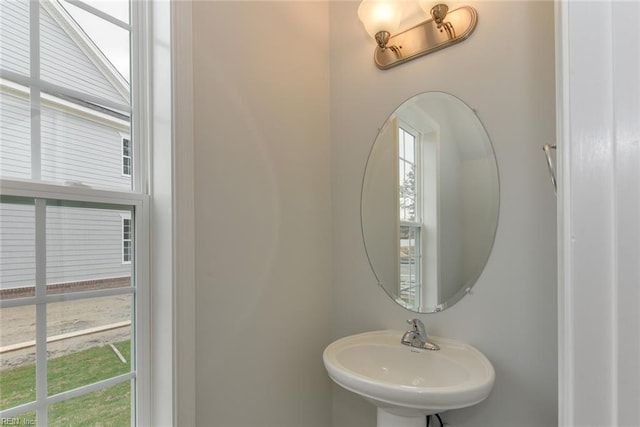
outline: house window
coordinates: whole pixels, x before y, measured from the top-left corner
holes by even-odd
[[[131,263],[132,259],[133,242],[132,239],[132,222],[130,218],[122,218],[122,261],[124,264]]]
[[[132,166],[132,156],[131,143],[129,138],[122,138],[122,172],[123,176],[131,176]]]
[[[423,227],[421,221],[421,207],[422,201],[420,195],[420,165],[419,134],[408,126],[401,124],[398,128],[398,192],[399,242],[400,302],[407,307],[419,307],[421,299],[422,287],[422,242]]]
[[[50,0],[0,1],[0,238],[3,256],[0,262],[0,331],[12,331],[11,337],[2,336],[0,420],[37,425],[149,425],[150,349],[135,337],[149,337],[149,254],[143,249],[149,247],[149,199],[144,171],[136,165],[145,165],[144,108],[141,98],[132,101],[130,93],[144,98],[146,79],[141,78],[138,68],[145,69],[142,38],[148,2],[111,1],[99,6],[94,2]],[[112,41],[122,39],[115,52],[102,44],[98,28]],[[129,40],[140,40],[139,46]]]

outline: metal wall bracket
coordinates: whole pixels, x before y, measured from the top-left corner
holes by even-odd
[[[458,43],[468,38],[475,29],[477,22],[477,12],[473,7],[463,6],[446,14],[445,22],[438,24],[432,19],[427,20],[401,33],[391,36],[385,48],[377,47],[374,54],[374,61],[379,69],[388,69],[424,55],[437,51]]]
[[[557,194],[557,184],[556,173],[554,163],[555,163],[552,157],[551,152],[552,148],[554,150],[556,149],[556,145],[547,144],[543,146],[543,151],[544,151],[550,176],[554,190],[554,194],[558,195]]]

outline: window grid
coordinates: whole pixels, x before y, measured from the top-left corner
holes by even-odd
[[[137,284],[146,282],[146,275],[141,268],[137,273],[132,269],[131,286],[114,289],[103,289],[61,294],[47,294],[47,263],[46,232],[47,205],[84,204],[104,206],[104,200],[109,200],[122,208],[143,212],[143,217],[147,216],[147,196],[141,193],[129,193],[122,197],[122,193],[87,189],[59,188],[56,184],[28,183],[18,183],[2,178],[2,198],[21,199],[33,197],[30,202],[35,206],[35,296],[15,299],[0,299],[0,308],[28,306],[34,306],[36,315],[36,383],[35,400],[0,411],[0,419],[9,419],[29,411],[35,411],[38,425],[48,425],[48,408],[53,404],[84,395],[126,381],[131,382],[132,400],[132,424],[136,423],[135,387],[137,375],[135,368],[136,348],[133,337],[141,333],[133,323],[136,318],[131,316],[132,328],[131,356],[134,361],[129,373],[113,377],[50,396],[47,386],[47,307],[51,302],[79,300],[110,295],[131,295],[136,298]],[[113,108],[127,113],[131,111],[130,106],[117,104],[108,100],[42,81],[40,71],[40,2],[29,1],[30,61],[29,76],[0,69],[0,77],[27,87],[30,93],[29,100],[31,109],[30,128],[31,180],[38,182],[41,178],[42,163],[41,104],[41,94],[45,93]],[[133,252],[134,241],[147,239],[146,234],[133,228],[133,218],[125,218],[123,222],[123,261],[130,263],[141,256]],[[122,139],[122,175],[131,176],[133,168],[131,138]],[[134,190],[140,191],[141,185],[139,179],[134,185]],[[145,260],[141,265],[147,265]]]
[[[36,397],[34,401],[0,411],[0,419],[8,419],[30,411],[36,411],[38,425],[47,425],[48,407],[54,404],[112,386],[125,381],[131,381],[133,385],[137,376],[132,366],[128,373],[109,378],[49,396],[47,374],[48,357],[47,352],[47,342],[49,338],[47,330],[47,308],[51,303],[86,300],[92,298],[120,295],[131,295],[136,299],[137,289],[135,275],[133,273],[131,286],[121,288],[92,290],[80,292],[57,294],[48,293],[46,272],[47,254],[46,236],[47,230],[47,206],[83,207],[87,208],[129,210],[133,216],[136,211],[144,211],[144,204],[147,198],[143,195],[129,194],[127,199],[114,199],[108,204],[95,201],[109,199],[103,195],[91,196],[74,194],[70,200],[61,193],[62,198],[51,199],[41,195],[49,192],[39,190],[40,184],[20,183],[22,187],[34,189],[29,191],[11,189],[14,183],[5,180],[6,188],[3,188],[2,203],[13,203],[30,204],[35,207],[34,227],[35,233],[35,260],[36,264],[35,279],[35,296],[15,299],[0,299],[0,308],[17,307],[33,305],[36,309]],[[132,242],[138,238],[143,239],[141,232],[133,229],[133,218],[126,218],[129,222],[129,236]],[[132,331],[136,331],[135,317],[131,316]],[[34,193],[33,198],[20,195],[20,193]],[[135,353],[135,347],[132,340],[132,359]],[[63,192],[68,194],[73,190],[65,188]],[[86,190],[89,194],[97,192],[93,190]],[[131,253],[132,262],[136,255]],[[114,196],[113,192],[108,192],[110,197]]]

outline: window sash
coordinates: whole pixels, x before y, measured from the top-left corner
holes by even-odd
[[[29,60],[29,76],[11,71],[0,69],[0,79],[28,88],[30,108],[31,109],[30,126],[31,179],[39,182],[42,178],[42,143],[41,120],[42,100],[46,97],[69,98],[83,101],[128,115],[131,119],[130,125],[133,139],[145,138],[148,134],[143,130],[147,127],[138,125],[148,118],[146,114],[140,113],[136,115],[142,117],[132,117],[132,105],[134,99],[144,99],[149,90],[141,85],[131,84],[130,99],[129,104],[119,103],[67,87],[57,85],[41,79],[41,36],[40,32],[41,24],[40,1],[29,1],[29,43],[30,47]],[[130,51],[132,72],[131,83],[147,81],[139,77],[148,72],[145,55],[134,54],[134,46],[145,48],[146,39],[141,34],[141,27],[146,28],[149,12],[147,2],[138,2],[131,0],[131,7],[132,26],[127,25],[127,30],[131,32],[131,47]],[[131,168],[135,176],[132,182],[133,191],[143,192],[146,187],[146,172],[142,161],[133,163],[133,159],[140,158],[139,153],[129,152],[129,174],[125,174],[124,157],[123,151],[123,164],[121,172],[123,176],[131,176]],[[98,10],[88,5],[83,6],[83,2],[75,0],[75,5],[95,14]],[[147,106],[149,102],[136,102],[140,111]],[[134,144],[139,147],[144,144]],[[0,177],[10,179],[13,177]],[[136,128],[140,131],[134,132]]]
[[[105,388],[127,380],[148,382],[148,378],[141,378],[147,371],[138,369],[139,364],[135,361],[148,360],[150,353],[148,343],[137,337],[143,337],[148,333],[150,308],[148,279],[149,263],[149,226],[148,221],[149,197],[141,194],[68,187],[24,181],[17,181],[2,179],[0,183],[2,201],[12,203],[34,199],[36,212],[36,291],[33,297],[0,300],[0,308],[16,307],[34,305],[36,309],[36,400],[1,411],[0,418],[9,418],[30,411],[36,410],[39,424],[47,420],[48,408],[51,404]],[[48,397],[46,368],[37,368],[47,366],[46,329],[46,305],[51,303],[122,294],[134,295],[136,307],[134,311],[132,341],[132,356],[135,368],[128,373],[57,394]],[[135,264],[132,273],[132,285],[128,287],[56,294],[46,294],[46,256],[45,227],[47,201],[66,206],[82,205],[86,207],[120,209],[133,209],[136,215],[136,226],[130,231],[138,249],[133,253]],[[141,393],[140,387],[136,385],[136,402],[145,396]],[[136,407],[132,407],[135,416]]]

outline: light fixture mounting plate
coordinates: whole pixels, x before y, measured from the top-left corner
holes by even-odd
[[[390,37],[386,48],[375,47],[374,62],[379,69],[388,69],[424,55],[440,50],[463,41],[471,35],[475,28],[478,20],[476,10],[469,6],[463,6],[446,14],[445,20],[453,30],[453,34],[446,30],[445,25],[438,28],[438,24],[431,18],[405,31]]]

